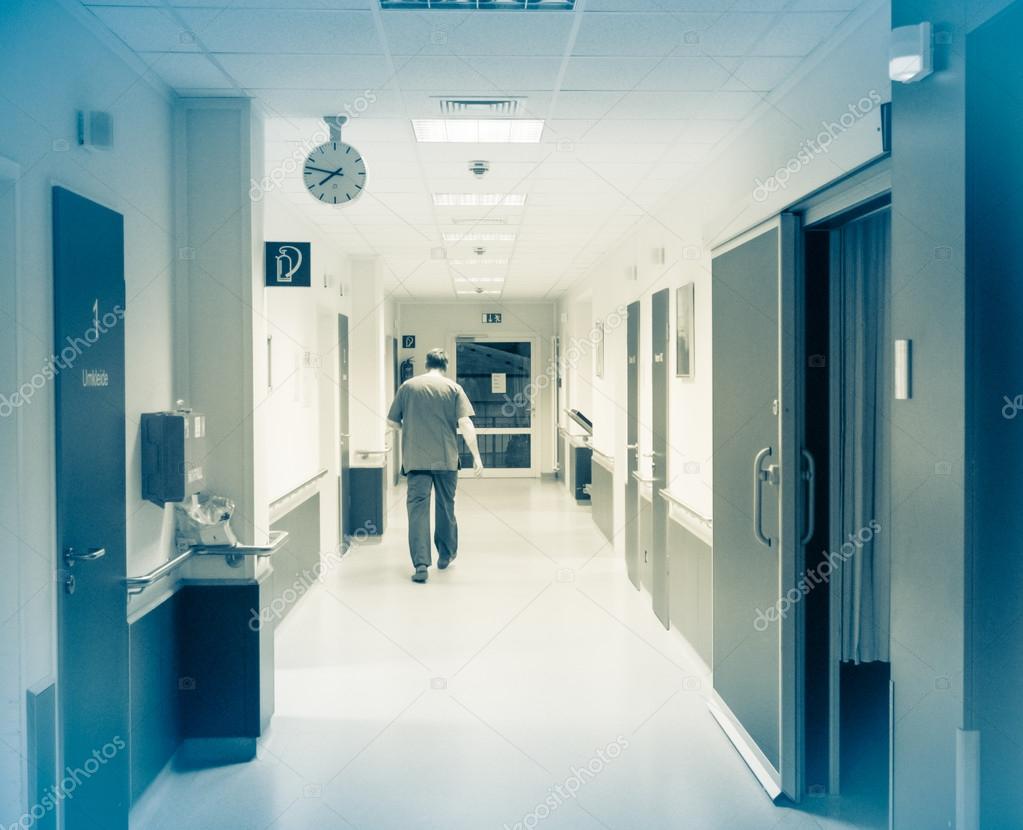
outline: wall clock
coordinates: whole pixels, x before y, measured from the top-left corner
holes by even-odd
[[[367,175],[364,160],[356,149],[341,140],[341,128],[347,121],[347,116],[325,116],[330,133],[330,140],[313,149],[306,159],[303,175],[305,185],[312,196],[322,203],[336,205],[345,204],[357,198],[364,189]]]

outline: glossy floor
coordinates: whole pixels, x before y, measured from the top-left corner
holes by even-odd
[[[802,811],[773,806],[709,714],[703,698],[709,681],[690,661],[678,633],[664,631],[649,610],[649,598],[630,587],[621,560],[594,527],[588,509],[576,505],[558,483],[501,479],[461,482],[458,498],[462,554],[448,571],[431,570],[427,586],[411,584],[402,493],[397,493],[383,542],[359,545],[301,601],[277,632],[277,705],[275,718],[252,763],[196,772],[165,771],[132,813],[134,830],[192,827],[225,830],[370,830],[520,828],[567,830],[686,828],[844,828],[868,826],[851,817],[841,818],[842,801],[810,798]]]

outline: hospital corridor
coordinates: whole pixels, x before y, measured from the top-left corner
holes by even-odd
[[[0,830],[1023,830],[1023,465],[1023,251],[1023,0],[0,0]]]

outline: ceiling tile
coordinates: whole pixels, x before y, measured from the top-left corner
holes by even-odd
[[[692,48],[699,54],[713,57],[720,56],[745,55],[760,39],[773,23],[777,15],[773,13],[753,12],[755,13],[729,13],[722,15],[707,29],[699,33],[699,43]]]
[[[574,55],[601,56],[631,55],[636,56],[667,55],[681,44],[686,33],[707,28],[715,19],[714,15],[675,12],[667,15],[662,13],[648,14],[637,13],[607,14],[584,13],[580,27],[573,49]]]
[[[801,59],[797,57],[751,57],[743,60],[741,64],[734,72],[730,80],[722,88],[731,90],[772,91],[795,71],[796,67],[801,63]]]
[[[182,9],[178,12],[211,52],[275,54],[366,55],[382,54],[382,46],[371,14],[367,12],[246,9],[227,8],[210,18],[208,10]]]
[[[204,55],[190,52],[163,52],[159,53],[140,53],[151,70],[170,86],[176,90],[201,88],[206,89],[236,89],[231,80]]]
[[[846,17],[846,13],[808,13],[786,14],[750,52],[756,55],[793,56],[803,56],[809,53],[832,33]]]
[[[568,90],[590,90],[599,91],[618,90],[627,91],[637,86],[648,73],[655,68],[658,62],[657,58],[641,58],[631,57],[617,58],[572,56],[568,61],[562,88]]]
[[[730,77],[729,69],[722,61],[704,56],[668,57],[655,65],[649,73],[642,78],[638,85],[638,89],[651,90],[711,91],[719,89]]]
[[[216,58],[243,88],[311,90],[361,89],[375,96],[374,90],[386,85],[392,74],[384,57],[362,56],[339,56],[327,61],[322,56],[267,54],[219,54]],[[354,108],[359,103],[356,99],[345,103]]]
[[[89,9],[99,20],[128,46],[135,51],[169,52],[174,51],[200,51],[193,32],[199,34],[215,16],[215,12],[208,10],[196,10],[189,23],[182,23],[169,12],[160,8],[102,6]]]
[[[519,12],[489,12],[485,14],[473,13],[445,12],[441,14],[387,14],[382,16],[382,25],[392,54],[461,55],[560,56],[564,54],[572,25],[572,15],[523,14]]]

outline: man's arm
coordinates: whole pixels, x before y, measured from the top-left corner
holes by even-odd
[[[390,408],[386,419],[389,428],[397,431],[401,430],[404,416],[404,403],[403,398],[404,386],[400,387]]]
[[[484,468],[479,451],[476,431],[472,419],[466,415],[458,419],[458,425],[467,446],[473,458],[473,466],[474,472],[477,477],[481,476]]]

